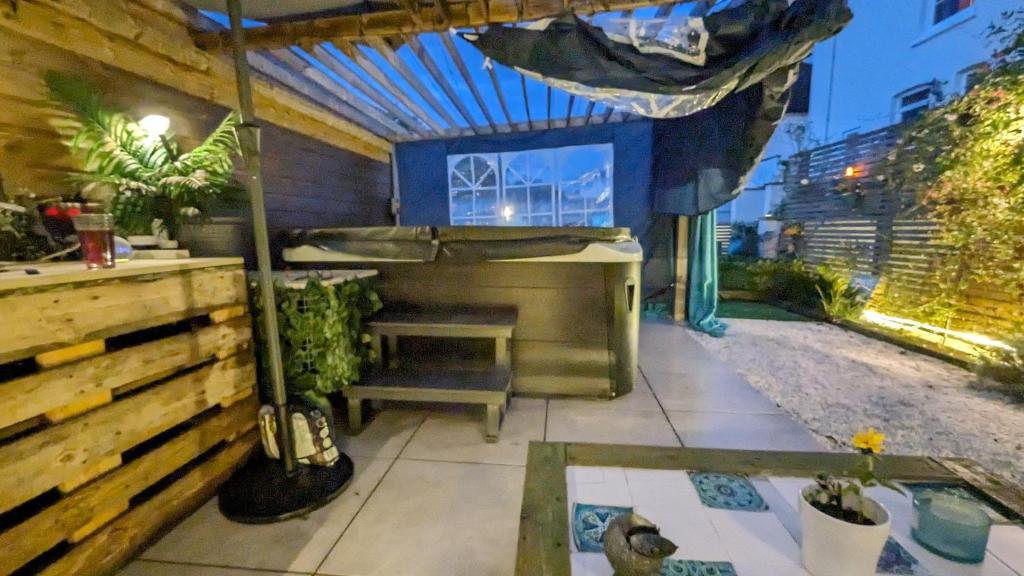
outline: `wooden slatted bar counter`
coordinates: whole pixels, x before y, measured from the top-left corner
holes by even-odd
[[[81,263],[61,263],[33,266],[31,275],[21,266],[0,266],[0,551],[0,574],[23,573],[92,575],[112,573],[155,537],[206,501],[255,446],[256,381],[245,275],[241,258],[127,262],[109,270],[86,271]]]

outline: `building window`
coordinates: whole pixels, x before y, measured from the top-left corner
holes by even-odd
[[[933,18],[932,23],[937,24],[955,15],[960,12],[969,8],[973,5],[974,0],[934,0]]]
[[[967,68],[958,73],[960,93],[965,94],[981,82],[984,77],[990,70],[989,65],[982,63]]]
[[[932,84],[916,87],[896,96],[896,118],[897,122],[908,122],[917,118],[926,112],[935,103],[935,94]]]
[[[451,225],[518,226],[580,226],[609,227],[613,225],[613,149],[611,143],[488,154],[453,155],[448,157],[450,214]]]

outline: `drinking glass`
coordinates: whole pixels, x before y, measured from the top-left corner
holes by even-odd
[[[114,253],[114,223],[112,214],[98,213],[87,213],[74,216],[73,222],[81,247],[82,257],[88,269],[113,268],[115,264]]]

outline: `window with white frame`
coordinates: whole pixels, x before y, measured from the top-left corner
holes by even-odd
[[[974,0],[933,0],[933,15],[932,24],[937,24],[944,21],[961,12],[969,8],[974,4]]]
[[[906,122],[911,121],[924,114],[927,110],[931,108],[935,101],[935,96],[933,84],[927,84],[910,89],[897,95],[895,99],[895,118],[897,122]]]
[[[582,226],[609,227],[613,225],[613,148],[611,144],[598,144],[500,153],[452,155],[448,157],[450,221],[452,225],[516,226]]]
[[[959,90],[961,94],[965,94],[975,87],[984,77],[990,70],[989,64],[981,63],[966,68],[958,73],[958,78]]]

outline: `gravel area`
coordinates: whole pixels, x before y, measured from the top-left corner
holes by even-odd
[[[980,388],[975,374],[954,365],[824,323],[731,319],[725,338],[696,334],[699,341],[804,425],[835,448],[848,447],[848,440],[860,427],[875,426],[887,435],[887,451],[894,453],[956,456],[973,458],[992,470],[1014,477],[1019,482],[1024,482],[1024,404],[1015,403],[1004,394]]]

